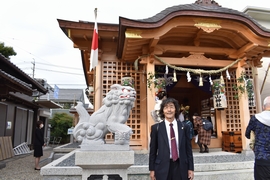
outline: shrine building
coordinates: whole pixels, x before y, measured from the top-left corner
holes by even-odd
[[[80,21],[76,22],[58,19],[59,26],[67,37],[73,42],[73,46],[80,50],[85,79],[87,86],[94,91],[88,95],[96,110],[102,106],[102,101],[112,84],[121,84],[123,77],[132,77],[134,81],[134,88],[137,93],[135,105],[131,112],[127,123],[133,130],[130,142],[131,148],[135,150],[147,150],[149,143],[150,126],[156,122],[152,119],[151,112],[155,107],[156,93],[161,89],[166,92],[168,97],[173,97],[184,107],[189,106],[189,113],[190,119],[195,112],[204,117],[210,116],[214,125],[214,132],[212,136],[210,148],[221,148],[226,151],[238,152],[249,149],[248,145],[249,141],[245,137],[245,130],[251,116],[262,111],[262,105],[258,80],[258,70],[261,66],[263,57],[270,57],[270,30],[265,28],[250,16],[242,12],[220,6],[217,2],[209,0],[198,0],[193,3],[169,7],[150,18],[136,20],[123,17],[119,17],[119,24],[98,23],[98,65],[90,72],[90,58],[92,39],[94,27],[94,22]],[[162,88],[156,83],[160,77],[166,84]],[[109,143],[113,138],[110,133],[106,138]],[[193,140],[193,148],[198,148]]]

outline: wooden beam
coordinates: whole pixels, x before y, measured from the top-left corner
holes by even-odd
[[[159,38],[155,38],[151,40],[149,44],[149,48],[155,47],[157,44],[159,40]]]
[[[233,53],[228,57],[233,58],[235,59],[244,57],[246,54],[248,52],[252,50],[258,46],[259,45],[254,43],[251,43],[247,44],[238,50]]]
[[[200,28],[198,32],[199,33],[197,33],[195,38],[194,39],[194,44],[197,48],[200,44],[200,39],[201,35],[203,32]]]
[[[215,67],[220,68],[225,67],[229,65],[235,61],[231,60],[216,60],[203,58],[201,59],[195,57],[193,58],[175,58],[161,57],[161,59],[167,63],[172,65],[187,66],[207,67]],[[164,65],[159,60],[155,60],[155,64],[158,65]],[[233,66],[233,67],[237,67],[237,64]]]
[[[172,45],[158,45],[155,47],[155,51],[156,53],[156,50],[158,55],[160,52],[162,48],[163,53],[164,52],[168,51],[183,52],[204,52],[206,55],[206,53],[217,54],[229,55],[235,53],[236,51],[235,49],[229,48],[224,48],[206,47],[202,47],[190,46]]]
[[[270,51],[266,51],[263,53],[263,57],[268,57],[269,59],[270,55]]]

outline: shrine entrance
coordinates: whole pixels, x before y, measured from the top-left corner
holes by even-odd
[[[212,139],[218,139],[217,138],[217,131],[216,114],[216,110],[214,109],[213,98],[212,87],[209,81],[209,76],[202,77],[202,83],[200,87],[200,76],[193,74],[190,75],[191,79],[190,82],[188,82],[186,73],[176,71],[177,82],[173,82],[173,75],[174,77],[173,71],[169,68],[168,74],[165,73],[167,67],[163,66],[156,66],[155,68],[156,72],[155,73],[157,77],[164,77],[169,81],[166,87],[166,92],[168,97],[174,98],[178,101],[180,106],[184,107],[189,106],[188,114],[191,121],[193,121],[192,117],[194,113],[198,113],[204,118],[210,116],[214,126],[214,131],[212,135]],[[215,140],[211,143],[215,147],[220,147],[221,142],[215,144]],[[214,80],[221,76],[214,76],[210,77]],[[193,147],[198,148],[193,139]]]

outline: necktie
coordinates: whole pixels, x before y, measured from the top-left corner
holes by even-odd
[[[176,161],[178,159],[178,155],[176,143],[175,135],[173,127],[173,125],[174,124],[170,123],[170,129],[171,141],[171,145],[172,157],[173,161]]]

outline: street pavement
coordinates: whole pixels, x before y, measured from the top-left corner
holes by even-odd
[[[0,169],[0,180],[41,180],[44,178],[40,175],[40,171],[36,170],[34,170],[35,164],[35,159],[33,156],[33,151],[30,152],[32,153],[22,155],[18,155],[11,158],[0,161],[1,163],[5,164],[6,167]],[[47,164],[47,158],[49,158],[54,148],[50,147],[45,147],[43,151],[43,156],[41,157],[40,164],[41,168]]]

